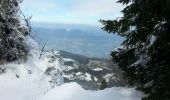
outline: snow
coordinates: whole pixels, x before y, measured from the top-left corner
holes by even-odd
[[[114,74],[107,74],[102,78],[106,79],[106,80],[108,83],[109,79],[114,77]]]
[[[103,69],[101,68],[96,68],[91,70],[98,71],[103,71]]]
[[[94,77],[94,80],[97,81],[98,81],[97,77]]]
[[[85,73],[85,77],[86,76],[85,80],[90,81],[92,81],[91,76],[89,73]]]
[[[20,61],[20,64],[16,63],[18,62],[9,63],[5,65],[0,65],[0,67],[5,66],[6,70],[7,69],[5,73],[1,74],[0,75],[0,100],[36,100],[42,96],[51,89],[52,85],[50,82],[53,77],[52,75],[50,76],[46,75],[45,72],[49,65],[51,65],[60,70],[59,63],[60,62],[56,61],[52,63],[49,62],[50,59],[47,57],[51,54],[49,53],[45,53],[42,58],[43,59],[39,59],[39,56],[40,52],[37,43],[29,37],[26,37],[26,41],[30,46],[31,51],[30,49],[29,57],[27,62]],[[56,81],[57,82],[59,86],[60,85],[63,83],[62,76],[58,75],[57,74]]]
[[[68,70],[76,69],[74,67],[70,66],[62,66],[65,67],[65,71],[70,71]]]
[[[63,77],[68,79],[73,80],[74,79],[73,75],[63,75]]]
[[[144,65],[148,62],[146,61],[149,61],[150,57],[147,56],[149,55],[140,55],[140,57],[135,63],[131,64],[131,66],[135,66],[140,65],[140,64],[146,66]]]
[[[68,83],[64,84],[61,86],[55,88],[48,92],[46,95],[39,99],[40,100],[141,100],[140,95],[141,97],[141,94],[136,92],[135,90],[131,88],[132,89],[117,87],[110,88],[103,90],[95,91],[85,90],[79,85],[78,84],[73,82],[74,83]]]
[[[152,35],[150,37],[150,42],[149,46],[152,46],[156,40],[156,36]]]
[[[119,50],[125,49],[125,46],[119,46],[121,47],[114,48],[113,52],[114,51],[119,52]]]
[[[69,58],[63,58],[64,61],[75,61]]]
[[[78,72],[77,71],[76,76],[82,75],[84,73],[80,72]]]
[[[5,73],[1,74],[0,75],[0,100],[104,100],[102,99],[109,100],[140,100],[141,96],[141,94],[131,88],[119,87],[108,88],[108,89],[97,91],[84,90],[81,86],[76,83],[64,83],[63,81],[63,77],[68,77],[70,78],[74,76],[66,75],[62,75],[62,69],[58,58],[55,60],[49,57],[55,53],[48,52],[44,52],[41,58],[42,59],[39,59],[40,51],[37,43],[29,37],[26,37],[26,41],[29,46],[30,44],[30,49],[28,61],[26,62],[22,62],[21,60],[20,65],[16,62],[9,63],[5,65],[4,65],[6,69],[7,69]],[[88,72],[84,74],[86,80],[91,81],[91,76]],[[53,68],[53,70],[48,72],[49,74],[46,72],[48,68]],[[3,65],[0,65],[1,68]]]
[[[43,80],[39,81],[34,80],[30,79],[30,78],[26,80],[22,79],[18,79],[13,75],[9,74],[7,75],[0,75],[0,80],[1,78],[0,85],[0,99],[3,100],[35,100],[39,98],[45,94],[50,88],[49,84]]]

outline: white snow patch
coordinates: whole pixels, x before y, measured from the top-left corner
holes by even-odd
[[[73,80],[74,79],[73,75],[63,75],[63,77],[68,79]]]
[[[121,47],[114,48],[113,52],[114,51],[120,52],[118,51],[121,50],[125,49],[125,46],[119,46]]]
[[[64,61],[75,61],[69,58],[63,58]]]
[[[133,89],[132,88],[128,89],[130,88],[126,88],[118,87],[108,88],[104,90],[95,91],[85,90],[79,85],[76,83],[67,83],[53,89],[43,97],[40,99],[38,100],[141,100],[141,95],[142,97],[141,93],[139,93]]]
[[[85,80],[90,81],[92,81],[91,76],[89,73],[85,73],[85,77],[86,76]]]
[[[66,68],[62,68],[66,71],[68,71],[76,68],[72,67],[73,66],[64,66],[62,66]]]
[[[82,75],[84,73],[80,72],[78,72],[77,71],[76,76]]]
[[[97,77],[94,77],[94,80],[97,81],[98,81]]]
[[[112,78],[113,78],[114,74],[107,74],[102,78],[106,79],[107,82],[109,82],[109,79]]]
[[[103,69],[101,68],[96,68],[91,70],[98,71],[103,71]]]
[[[41,97],[48,91],[49,91],[50,87],[49,83],[44,79],[45,80],[35,80],[31,79],[31,76],[26,79],[17,79],[13,73],[7,73],[9,74],[0,75],[0,99],[3,100],[35,100]]]
[[[150,57],[147,56],[149,55],[140,55],[139,61],[138,59],[135,63],[134,63],[130,66],[136,66],[140,64],[143,65],[145,65],[150,58]]]
[[[156,40],[156,36],[152,35],[150,37],[150,42],[149,46],[152,46],[153,44]]]

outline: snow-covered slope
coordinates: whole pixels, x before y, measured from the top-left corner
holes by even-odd
[[[94,91],[84,90],[79,84],[75,83],[68,83],[64,84],[60,86],[53,89],[46,94],[46,95],[39,99],[40,100],[141,100],[140,96],[141,94],[136,92],[134,89],[123,88],[119,87],[108,88],[108,89],[98,91]]]
[[[0,65],[0,66],[4,66],[6,69],[4,73],[0,74],[0,100],[83,100],[87,99],[90,100],[103,99],[107,98],[107,100],[110,100],[114,98],[118,98],[115,100],[140,100],[140,97],[134,89],[123,88],[117,87],[112,88],[101,91],[92,91],[84,90],[81,86],[76,83],[64,83],[63,80],[63,75],[64,77],[63,71],[69,69],[65,66],[62,66],[61,56],[55,51],[47,52],[43,52],[43,54],[39,60],[40,53],[41,55],[41,50],[39,50],[38,44],[35,42],[29,37],[26,38],[28,44],[30,45],[30,51],[29,56],[27,62],[25,62],[21,60],[19,60],[20,64],[18,64],[18,61],[4,65]],[[90,80],[89,73],[85,73],[89,81]],[[63,60],[70,61],[70,59],[69,59],[65,59]],[[82,73],[76,73],[77,75]]]
[[[29,44],[31,48],[29,55],[28,61],[27,62],[23,62],[21,59],[19,65],[18,62],[9,63],[5,65],[0,65],[0,66],[4,66],[6,69],[5,73],[0,74],[0,100],[35,100],[42,96],[53,87],[57,85],[59,85],[63,83],[63,79],[61,75],[60,76],[61,69],[59,66],[59,64],[57,58],[54,62],[50,62],[51,60],[51,53],[46,53],[42,55],[41,59],[39,59],[40,53],[37,43],[33,41],[30,37],[27,37],[27,44]],[[46,72],[51,66],[55,68],[57,70],[54,70],[48,74]]]

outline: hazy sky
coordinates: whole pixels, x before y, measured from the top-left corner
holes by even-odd
[[[118,17],[122,15],[121,14],[120,12],[123,8],[122,5],[116,3],[117,0],[24,0],[21,6],[22,9],[25,14],[31,15],[33,16],[32,21],[35,22],[46,22],[53,23],[80,24],[96,25],[98,26],[101,24],[97,21],[100,19],[113,19]]]

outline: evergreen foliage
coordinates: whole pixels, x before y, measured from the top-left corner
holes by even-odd
[[[122,10],[123,17],[119,18],[115,20],[100,20],[104,26],[102,30],[112,33],[117,34],[125,38],[121,48],[118,48],[112,52],[113,61],[118,63],[119,67],[124,71],[124,74],[128,77],[130,85],[137,85],[138,89],[149,95],[142,100],[169,100],[170,98],[170,41],[170,0],[119,0],[118,3],[121,3],[127,6]]]
[[[26,61],[29,48],[29,46],[30,45],[26,44],[26,36],[29,35],[30,35],[30,29],[31,29],[29,24],[30,20],[31,19],[26,18],[26,16],[24,16],[19,7],[19,3],[23,2],[21,1],[23,0],[0,0],[0,64],[4,64],[7,62],[16,61],[20,64],[19,59],[23,59]],[[1,66],[0,69],[0,74],[5,72],[6,69],[5,66]]]
[[[0,3],[0,62],[2,63],[6,62],[13,61],[20,58],[25,58],[28,51],[28,48],[25,42],[25,36],[28,35],[29,30],[28,29],[26,25],[23,24],[25,23],[21,23],[21,16],[18,14],[20,14],[19,3],[22,1],[20,0],[1,0]]]
[[[105,79],[103,81],[102,79],[100,86],[100,90],[102,90],[108,87],[108,84]]]

